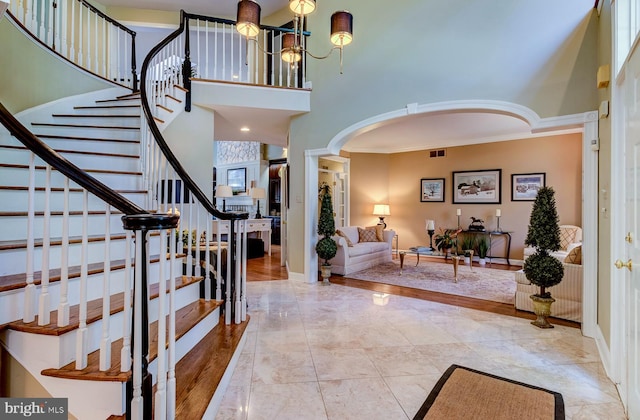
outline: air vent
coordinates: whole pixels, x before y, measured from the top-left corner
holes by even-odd
[[[429,157],[432,158],[440,157],[444,157],[446,156],[445,149],[440,149],[442,150],[431,150],[429,153]]]

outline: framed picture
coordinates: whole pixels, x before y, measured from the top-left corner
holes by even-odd
[[[431,179],[422,178],[420,186],[420,202],[444,202],[445,178],[429,178]]]
[[[452,172],[453,186],[453,204],[497,204],[501,203],[501,169],[494,169],[492,170],[482,170],[458,172]]]
[[[512,174],[511,201],[534,201],[540,188],[546,186],[546,173],[528,173],[524,174]]]
[[[242,193],[246,192],[246,168],[237,168],[233,169],[227,169],[227,185],[230,186],[234,194]]]

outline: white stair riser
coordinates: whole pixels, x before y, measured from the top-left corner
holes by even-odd
[[[142,188],[142,175],[115,173],[103,173],[89,172],[90,175],[105,184],[116,190],[130,190]],[[28,186],[30,174],[27,168],[0,168],[0,179],[6,180],[10,180],[11,184],[17,186]],[[50,186],[53,187],[63,188],[66,176],[57,171],[53,170],[51,174]],[[42,169],[35,170],[35,185],[40,186],[44,186],[46,181],[46,171]]]
[[[26,238],[27,224],[27,216],[23,217],[11,217],[11,224],[7,224],[0,237],[4,240],[18,240]],[[87,227],[89,236],[98,235],[105,235],[105,229],[106,219],[104,214],[99,215],[88,215],[88,223]],[[83,231],[82,220],[82,215],[69,215],[69,236],[81,236]],[[51,218],[49,229],[51,237],[57,238],[62,236],[62,216],[55,216]],[[110,232],[115,233],[119,233],[124,232],[122,220],[121,221],[122,214],[110,215]],[[34,222],[34,236],[42,239],[44,226],[44,216],[36,216]]]
[[[23,318],[25,300],[23,290],[19,289],[0,293],[0,324],[15,321]],[[99,299],[102,295],[104,277],[102,273],[88,275],[87,280],[88,284],[87,293],[87,300]],[[110,272],[110,290],[111,294],[122,292],[124,289],[125,269],[121,269]],[[80,277],[69,278],[68,295],[67,299],[70,305],[78,304],[79,300]],[[61,285],[59,281],[50,283],[48,288],[50,303],[50,310],[52,311],[57,309],[60,302],[60,291]],[[158,263],[152,263],[149,268],[148,278],[151,284],[156,283],[159,278],[159,267]],[[178,278],[182,272],[182,260],[176,260],[173,277]],[[42,290],[42,285],[37,285],[33,304],[37,307],[37,303]],[[164,271],[167,272],[165,280],[169,278],[169,263]]]
[[[59,368],[75,360],[76,358],[76,346],[77,332],[75,330],[59,336],[58,349],[59,347],[59,359],[56,365],[51,365],[52,368]],[[87,344],[88,352],[92,352],[99,349],[102,338],[103,321],[98,321],[87,325]],[[199,298],[199,293],[198,284],[193,284],[176,291],[176,308],[179,309]],[[124,322],[123,312],[119,312],[110,316],[109,325],[110,340],[114,341],[122,337]],[[155,322],[158,318],[158,303],[156,298],[149,301],[149,322]],[[166,300],[168,309],[168,294]],[[168,310],[164,313],[168,316]]]
[[[103,115],[109,113],[115,113],[121,115],[134,115],[138,116],[142,115],[141,107],[138,102],[128,101],[132,103],[129,105],[134,105],[139,104],[135,107],[131,107],[120,104],[115,104],[109,107],[105,105],[91,104],[93,105],[81,105],[84,106],[94,106],[94,108],[89,108],[73,109],[72,112],[76,114],[83,115]]]
[[[128,142],[121,142],[105,140],[84,140],[60,138],[42,138],[42,140],[55,150],[72,150],[89,152],[110,153],[138,154],[140,150],[139,142],[134,143]]]
[[[28,128],[36,135],[47,135],[83,137],[106,139],[139,140],[140,136],[140,130],[136,128],[118,129],[111,129],[116,126],[112,124],[108,126],[102,127],[88,127],[86,123],[79,127],[49,126],[37,126],[29,125]]]
[[[138,151],[135,151],[133,154],[125,156],[117,156],[68,153],[69,152],[60,152],[60,155],[78,167],[88,169],[97,169],[102,170],[136,172],[140,170],[139,164]],[[26,150],[6,149],[2,149],[2,157],[3,163],[9,163],[25,165],[30,165],[30,152]],[[40,160],[36,158],[35,165],[42,165]]]
[[[28,197],[28,190],[0,190],[0,202],[2,202],[2,211],[19,211],[23,212],[27,209],[26,205]],[[50,207],[51,211],[62,211],[64,208],[64,196],[63,192],[54,192],[50,198]],[[83,205],[83,193],[80,191],[70,191],[69,198],[69,205],[70,209],[81,210]],[[142,208],[146,208],[146,193],[132,192],[124,192],[122,195]],[[91,194],[88,194],[88,210],[104,211],[105,207],[105,203]],[[34,208],[41,211],[44,207],[44,191],[35,191],[35,197]]]
[[[106,110],[102,114],[110,116],[95,116],[73,112],[66,115],[74,115],[70,117],[62,116],[61,117],[59,112],[47,119],[35,121],[37,123],[69,124],[86,126],[107,127],[140,127],[140,119],[139,115],[133,116],[126,116],[122,117],[118,110],[114,110],[110,111]],[[76,129],[76,127],[72,127],[71,130]]]
[[[6,250],[0,254],[0,276],[15,274],[24,273],[26,268],[26,248],[16,249]],[[104,241],[88,242],[88,253],[87,255],[89,263],[104,262]],[[110,246],[110,257],[112,261],[117,260],[121,260],[125,258],[125,249],[126,239],[112,239]],[[67,261],[67,266],[76,266],[81,264],[81,243],[70,243]],[[51,245],[49,251],[49,264],[50,269],[58,268],[62,265],[61,260],[61,246],[57,245]],[[36,246],[32,257],[35,270],[40,272],[42,265],[43,247]],[[157,239],[154,238],[152,243],[156,243]]]

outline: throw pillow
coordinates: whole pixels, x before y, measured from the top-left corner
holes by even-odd
[[[359,238],[359,242],[378,242],[378,241],[375,230],[371,229],[363,229],[358,227]]]
[[[374,230],[376,234],[377,241],[382,242],[384,241],[384,234],[383,236],[384,225],[374,225],[376,226],[371,226],[365,227],[365,229],[372,230]]]
[[[571,250],[563,262],[573,264],[577,264],[581,265],[582,261],[581,250],[581,246],[577,246]]]
[[[560,229],[560,243],[561,249],[566,250],[569,244],[575,242],[575,237],[577,232],[577,228],[566,228],[566,227]]]
[[[336,230],[336,234],[344,238],[345,238],[348,247],[353,247],[353,243],[352,242],[347,235],[340,230],[338,230],[340,229]]]

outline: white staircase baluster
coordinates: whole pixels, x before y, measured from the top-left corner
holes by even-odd
[[[241,271],[242,267],[241,260],[237,257],[242,255],[242,251],[245,246],[244,242],[246,241],[246,230],[245,221],[235,221],[236,227],[236,264],[235,287],[235,305],[234,309],[235,315],[235,323],[238,324],[241,322],[241,298],[240,294],[241,282]]]
[[[214,22],[214,51],[213,58],[214,56],[213,69],[213,79],[217,81],[218,63],[218,22]]]
[[[75,15],[75,6],[76,2],[75,0],[71,0],[71,17],[70,15],[71,28],[70,41],[71,39],[70,51],[70,55],[69,57],[72,62],[76,62],[75,60],[76,56],[75,37],[75,25],[74,23],[76,18]]]
[[[212,226],[216,233],[216,244],[217,248],[216,257],[216,300],[222,300],[222,293],[221,289],[222,281],[222,269],[221,265],[222,257],[222,251],[221,230],[221,225],[219,220],[212,221]],[[231,252],[230,251],[227,246],[227,253]]]
[[[111,271],[110,234],[111,209],[109,204],[106,204],[105,223],[104,256],[103,283],[102,316],[102,338],[100,344],[100,352],[99,367],[100,371],[105,371],[111,367],[111,348],[110,325],[110,275]]]
[[[87,316],[87,298],[88,264],[88,191],[83,189],[83,203],[82,226],[81,263],[80,289],[79,302],[79,324],[76,336],[76,369],[81,370],[87,366],[87,356],[88,352],[87,347],[88,339]]]
[[[60,3],[60,9],[58,21],[60,22],[59,27],[60,27],[59,34],[59,39],[58,44],[61,46],[57,49],[64,57],[69,58],[70,55],[68,42],[67,39],[67,24],[69,19],[68,10],[68,0],[62,0]]]
[[[225,81],[226,71],[226,37],[227,39],[226,30],[226,24],[222,24],[222,63],[221,70],[222,68],[221,74],[222,72],[221,79]]]
[[[62,232],[61,245],[61,259],[60,300],[58,308],[57,321],[58,327],[69,325],[69,309],[68,292],[69,280],[68,276],[69,254],[69,178],[65,177],[64,183],[63,204]]]
[[[205,57],[204,72],[205,70],[204,78],[208,80],[209,74],[209,40],[211,33],[210,35],[209,26],[209,21],[205,21]],[[202,72],[202,65],[200,68],[200,72]],[[201,74],[200,77],[204,77]]]
[[[240,262],[242,266],[242,274],[241,278],[240,287],[235,293],[240,296],[241,307],[240,316],[242,322],[246,321],[247,313],[246,314],[247,302],[246,292],[247,282],[247,238],[248,222],[249,221],[245,220],[241,222],[243,225],[243,241],[242,252],[239,256]],[[263,232],[259,233],[262,237]]]
[[[84,53],[83,48],[84,50],[83,43],[84,36],[83,25],[83,8],[81,4],[79,5],[78,12],[79,16],[78,17],[79,24],[78,27],[78,45],[79,43],[78,49],[77,62],[81,67],[84,66]]]
[[[37,24],[35,20],[35,16],[36,16],[33,10],[33,2],[34,2],[38,0],[27,0],[26,4],[25,21],[27,27],[31,32],[35,33],[37,29]]]
[[[27,230],[27,244],[26,267],[26,286],[24,290],[24,296],[25,300],[24,305],[23,321],[26,323],[33,322],[35,318],[36,287],[34,284],[34,257],[35,241],[34,234],[35,212],[35,153],[30,154],[29,174]]]
[[[160,230],[160,242],[161,246],[159,262],[158,318],[157,355],[157,377],[155,399],[155,406],[154,419],[161,420],[166,419],[167,398],[166,391],[166,379],[167,375],[166,370],[166,296],[166,252],[163,252],[162,247],[166,246],[167,240],[166,230]]]
[[[85,67],[90,70],[92,65],[92,51],[91,34],[92,30],[91,25],[91,10],[87,7],[86,14],[86,62]]]
[[[206,220],[210,219],[208,213],[205,213],[205,250],[205,280],[204,278],[205,284],[205,301],[211,301],[211,276],[210,263],[211,265],[210,256],[210,240],[211,236],[207,226]],[[218,248],[217,253],[221,252]]]
[[[176,399],[176,379],[175,375],[176,359],[175,348],[176,332],[176,308],[175,295],[176,291],[175,266],[175,259],[176,251],[175,246],[177,238],[176,233],[176,229],[171,229],[170,237],[170,253],[169,276],[170,291],[169,292],[169,314],[168,337],[168,363],[167,386],[167,418],[171,419],[175,419]],[[175,208],[175,201],[172,206]],[[175,198],[175,194],[172,196]]]
[[[233,252],[232,244],[234,239],[231,234],[231,227],[232,221],[224,221],[223,223],[227,224],[229,227],[227,236],[228,240],[227,251],[227,269],[225,287],[225,324],[230,326],[231,322],[231,311],[232,307],[231,298],[231,256]]]
[[[131,405],[131,418],[137,420],[143,420],[142,374],[142,318],[140,314],[143,307],[141,290],[143,286],[142,281],[142,239],[143,232],[136,230],[135,235],[136,239],[135,244],[135,255],[134,296],[134,305],[133,332],[134,330],[133,345],[133,391]]]
[[[196,61],[196,64],[201,65],[202,61],[203,62],[201,54],[200,37],[201,39],[200,26],[200,19],[196,19],[197,25],[196,30],[197,42],[196,41],[197,48],[196,46],[197,50],[195,57]],[[193,61],[194,57],[192,53],[191,57],[191,61],[190,65],[191,65],[193,69]],[[191,75],[191,70],[189,74]],[[206,32],[205,35],[206,37]]]
[[[191,267],[193,267],[192,242],[192,232],[193,220],[192,207],[193,209],[192,202],[193,202],[190,190],[188,194],[188,199],[187,201],[189,205],[188,213],[187,226],[187,242],[186,246],[187,252],[187,256],[186,263],[188,270],[191,270]],[[189,275],[192,275],[190,271]]]
[[[101,74],[106,78],[108,78],[107,69],[107,54],[106,56],[107,51],[108,29],[108,21],[102,18],[102,47],[101,45],[102,53],[102,67]]]
[[[121,351],[121,371],[125,372],[131,369],[132,360],[131,355],[131,307],[132,303],[131,298],[131,288],[132,284],[131,277],[132,272],[131,251],[131,245],[133,241],[133,236],[131,230],[126,230],[125,255],[125,266],[123,292],[124,297],[123,324],[123,345]]]
[[[200,211],[199,203],[194,200],[192,206],[195,207],[196,227],[195,232],[197,233],[193,239],[195,242],[195,251],[194,256],[195,260],[194,265],[195,268],[194,273],[195,276],[200,277],[202,276],[201,263],[201,242]]]
[[[46,164],[45,189],[44,206],[42,243],[41,272],[41,291],[39,299],[38,325],[42,326],[50,324],[50,309],[49,278],[49,273],[50,236],[51,208],[50,202],[51,194],[51,166]]]
[[[98,74],[105,75],[99,71],[99,51],[98,47],[99,43],[99,17],[97,13],[94,13],[95,18],[94,21],[94,54],[93,52],[94,58],[94,72]]]

